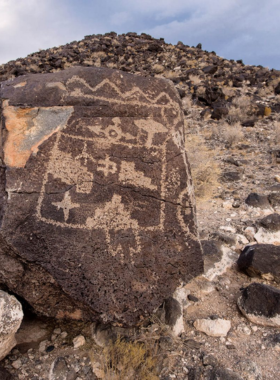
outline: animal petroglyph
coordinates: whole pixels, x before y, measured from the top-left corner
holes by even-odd
[[[146,119],[144,120],[136,120],[135,123],[139,128],[147,133],[147,138],[145,146],[146,145],[149,149],[152,145],[153,139],[156,133],[167,133],[169,129],[165,127],[161,124],[150,119]]]
[[[135,169],[135,164],[134,162],[122,161],[119,175],[119,179],[123,184],[130,185],[135,185],[133,186],[148,188],[152,190],[157,189],[157,186],[152,184],[152,179],[144,175],[144,173]]]
[[[79,193],[90,193],[92,186],[93,177],[93,173],[89,172],[86,167],[82,165],[78,159],[73,158],[71,154],[61,151],[56,144],[53,150],[52,154],[52,158],[49,164],[49,168],[48,173],[53,175],[53,177],[59,179],[65,183],[71,185],[76,185],[76,191]],[[62,136],[58,133],[58,139]]]
[[[106,203],[101,207],[96,209],[93,217],[87,217],[86,224],[89,229],[100,229],[106,232],[106,240],[108,244],[109,250],[111,246],[110,231],[114,231],[129,230],[134,234],[136,243],[136,252],[139,252],[140,248],[140,241],[138,233],[139,227],[137,220],[133,219],[131,216],[131,212],[126,208],[122,202],[121,196],[116,194],[112,196],[112,200]],[[113,251],[113,257],[115,254]]]

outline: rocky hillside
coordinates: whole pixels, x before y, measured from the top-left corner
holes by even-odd
[[[0,81],[30,73],[55,72],[76,65],[114,68],[139,75],[163,77],[173,81],[181,97],[185,115],[186,143],[194,180],[197,199],[197,221],[204,251],[205,273],[187,285],[184,315],[185,332],[176,338],[162,321],[162,312],[156,315],[139,330],[122,330],[117,328],[39,319],[33,316],[26,318],[17,336],[19,344],[1,363],[16,379],[113,379],[179,379],[200,380],[204,379],[243,380],[278,379],[280,370],[279,352],[280,348],[279,320],[280,310],[279,282],[280,274],[280,108],[280,72],[259,66],[246,66],[241,61],[226,60],[211,52],[202,51],[201,46],[189,47],[180,42],[175,46],[145,35],[108,33],[104,35],[86,36],[84,40],[31,54],[27,57],[0,66]],[[108,342],[118,334],[125,336],[126,348],[118,340],[112,345]],[[118,352],[118,359],[113,353]]]

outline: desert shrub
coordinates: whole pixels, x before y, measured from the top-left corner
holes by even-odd
[[[128,380],[132,379],[139,380],[158,380],[159,378],[157,373],[156,364],[157,366],[156,353],[157,349],[141,342],[133,341],[135,342],[123,340],[119,336],[115,342],[111,342],[104,348],[102,353],[98,359],[103,379],[108,380]],[[91,358],[92,364],[96,358],[92,354]]]
[[[178,77],[178,73],[177,73],[173,71],[168,71],[164,73],[165,78],[172,80],[177,79]]]
[[[159,64],[155,64],[152,68],[155,73],[158,74],[163,73],[165,68],[164,67],[163,65]]]
[[[237,96],[233,99],[232,104],[231,108],[230,106],[229,112],[226,118],[229,124],[234,124],[247,118],[248,114],[251,112],[252,106],[251,98],[245,95],[240,95],[242,96]]]
[[[188,135],[186,140],[186,147],[191,168],[192,172],[192,176],[196,198],[199,200],[204,200],[211,199],[215,194],[219,185],[220,168],[215,160],[213,151],[209,150],[205,145],[202,136],[196,135]]]
[[[225,142],[227,145],[227,146],[231,147],[233,146],[242,140],[244,136],[240,123],[236,123],[232,125],[229,125],[225,123],[221,128],[221,141]]]

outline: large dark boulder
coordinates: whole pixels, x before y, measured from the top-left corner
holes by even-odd
[[[0,282],[29,302],[38,313],[54,317],[115,322],[128,326],[136,325],[173,294],[178,285],[203,272],[202,256],[197,234],[192,183],[184,145],[183,119],[177,90],[166,81],[135,76],[108,69],[77,67],[51,74],[30,74],[1,84],[3,145],[0,200],[1,204],[0,251]]]
[[[251,322],[262,325],[267,326],[271,326],[280,327],[280,290],[276,288],[258,283],[253,283],[241,291],[242,293],[237,302],[238,306],[240,310]]]
[[[272,244],[254,244],[256,245],[246,246],[241,253],[237,262],[239,269],[245,272],[251,277],[258,277],[266,279],[273,280],[280,283],[280,247]]]

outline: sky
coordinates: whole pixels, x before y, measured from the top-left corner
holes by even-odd
[[[280,70],[280,0],[141,0],[0,0],[0,64],[25,56],[36,51],[83,39],[85,35],[98,34],[114,31],[120,34],[129,32],[146,33],[156,38],[163,37],[166,42],[175,44],[180,41],[187,45],[194,46],[201,42],[203,50],[214,51],[220,56],[229,59],[243,59],[244,64],[259,65]]]

